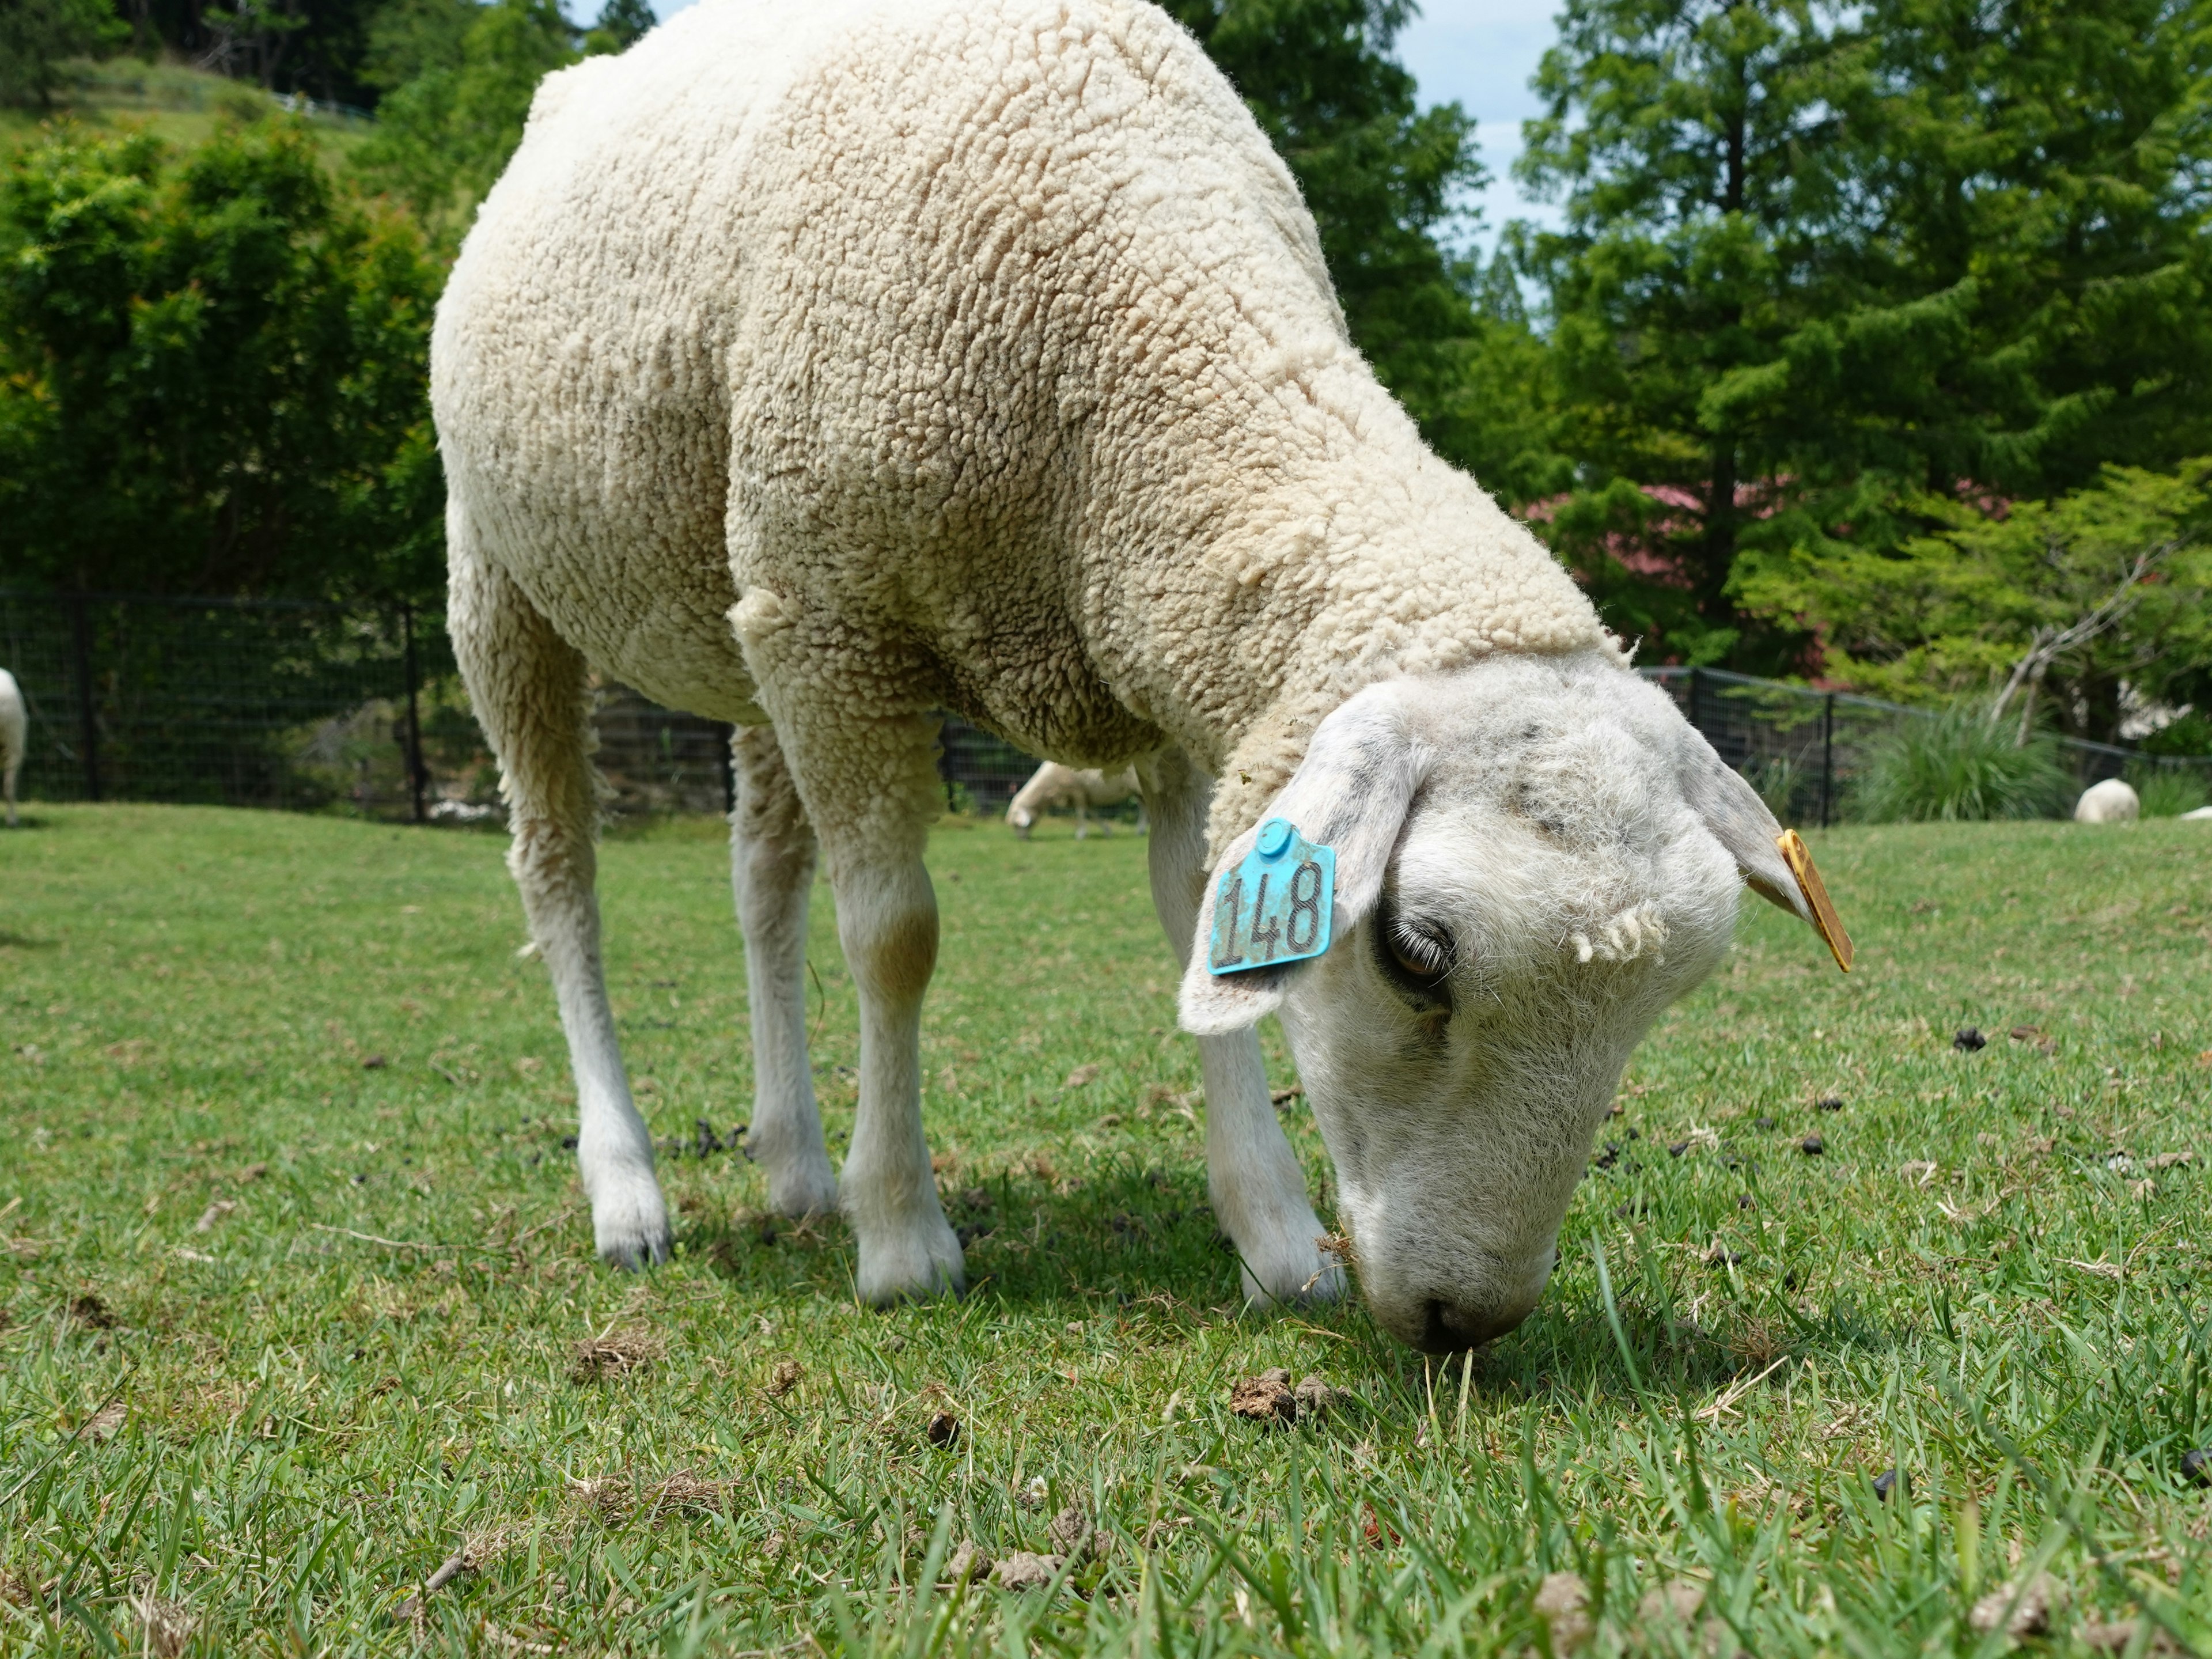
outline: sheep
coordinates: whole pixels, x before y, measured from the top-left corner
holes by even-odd
[[[2080,795],[2073,816],[2076,823],[2093,823],[2134,822],[2140,817],[2140,799],[2132,787],[2121,779],[2107,779],[2091,786]]]
[[[647,1131],[628,1089],[601,965],[586,665],[735,728],[732,862],[758,1080],[750,1147],[781,1213],[842,1211],[857,1243],[856,1293],[875,1305],[961,1291],[964,1257],[940,1206],[922,1121],[920,1015],[939,940],[924,846],[939,804],[934,715],[950,709],[1066,766],[1134,769],[1149,814],[1153,903],[1182,969],[1178,1016],[1198,1042],[1210,1191],[1255,1304],[1328,1300],[1346,1288],[1272,1104],[1255,1023],[1279,1011],[1328,1149],[1370,1307],[1385,1330],[1431,1350],[1465,1346],[1517,1323],[1545,1284],[1567,1201],[1630,1051],[1659,1011],[1710,972],[1729,945],[1741,883],[1820,927],[1771,815],[1627,659],[1564,568],[1473,480],[1437,459],[1352,345],[1299,192],[1236,92],[1180,27],[1143,0],[704,0],[630,49],[550,76],[459,254],[434,324],[431,396],[449,491],[450,631],[510,806],[510,866],[559,1006],[579,1091],[579,1163],[601,1255],[637,1267],[665,1258],[670,1235]],[[830,1167],[806,1055],[805,912],[819,855],[860,1003],[859,1106],[842,1176]],[[1262,833],[1301,856],[1289,937],[1327,945],[1288,963],[1237,901],[1220,920],[1255,955],[1216,955],[1217,910]]]
[[[1048,761],[1042,763],[1010,801],[1006,819],[1018,839],[1028,840],[1037,816],[1052,805],[1072,802],[1077,816],[1076,840],[1085,839],[1088,825],[1087,807],[1114,807],[1136,795],[1139,799],[1139,834],[1144,830],[1141,793],[1133,769],[1125,768],[1109,775],[1096,769],[1077,769]],[[1101,836],[1110,835],[1110,819],[1100,819]]]
[[[10,829],[18,828],[17,789],[20,771],[27,750],[27,708],[17,683],[10,672],[0,668],[0,799],[4,799],[5,826]]]

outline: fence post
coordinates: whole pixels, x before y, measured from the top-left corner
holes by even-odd
[[[81,756],[87,800],[97,803],[101,798],[97,750],[97,722],[91,671],[91,648],[89,623],[83,592],[72,593],[70,603],[74,647],[74,668],[79,710]]]
[[[420,825],[427,821],[425,800],[425,772],[422,752],[418,701],[418,668],[412,624],[412,603],[403,602],[401,608],[403,626],[404,669],[406,683],[406,704],[407,763],[410,779],[413,822]]]
[[[1820,826],[1825,829],[1830,826],[1832,776],[1832,732],[1835,696],[1831,693],[1826,696],[1822,725],[1822,741],[1823,758],[1820,799]]]
[[[738,728],[734,723],[720,726],[720,767],[726,815],[734,817],[737,808],[737,791],[733,753],[733,747]]]

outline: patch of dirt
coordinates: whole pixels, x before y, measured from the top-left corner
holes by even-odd
[[[112,1329],[118,1322],[117,1316],[96,1292],[85,1291],[72,1298],[68,1305],[68,1316],[90,1329]]]
[[[1533,1600],[1533,1609],[1549,1628],[1552,1653],[1561,1656],[1578,1650],[1589,1641],[1595,1628],[1587,1609],[1589,1592],[1583,1580],[1575,1573],[1561,1571],[1546,1577]]]
[[[2049,1632],[2053,1611],[2064,1603],[2065,1588],[2047,1574],[2040,1574],[2024,1585],[2014,1583],[2004,1583],[1979,1599],[1970,1614],[1969,1625],[1978,1634],[1988,1635],[2001,1631],[2015,1639]]]
[[[572,1378],[580,1383],[635,1373],[659,1358],[665,1347],[658,1334],[646,1328],[635,1327],[618,1330],[612,1328],[576,1344]]]
[[[140,1587],[130,1603],[143,1628],[144,1650],[160,1659],[173,1659],[185,1652],[200,1621],[182,1603],[161,1598],[149,1585]]]
[[[608,1522],[641,1515],[653,1522],[664,1516],[728,1513],[735,1499],[735,1483],[703,1478],[681,1469],[656,1482],[640,1486],[626,1476],[605,1476],[570,1480],[569,1490],[577,1501]]]

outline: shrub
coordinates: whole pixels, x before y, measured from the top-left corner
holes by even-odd
[[[2128,779],[2138,793],[2142,817],[2173,817],[2206,805],[2209,798],[2205,777],[2194,772],[2172,768],[2145,769],[2137,771]]]
[[[2073,779],[2059,762],[2055,738],[2039,732],[2019,744],[2012,721],[1992,722],[1980,702],[1966,702],[1935,717],[1905,720],[1873,753],[1856,795],[1858,816],[1873,822],[1972,821],[2051,817],[2062,814],[2075,793]]]
[[[2212,754],[2212,719],[2203,713],[2191,709],[2145,738],[2140,745],[2146,752],[2170,756],[2199,757]]]

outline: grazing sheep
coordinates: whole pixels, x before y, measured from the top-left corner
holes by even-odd
[[[2079,798],[2074,814],[2075,822],[2087,823],[2134,822],[2140,817],[2141,805],[2137,793],[2126,781],[2118,779],[2106,779],[2087,788]]]
[[[630,1100],[600,966],[586,661],[668,704],[737,724],[732,854],[759,1085],[750,1145],[781,1212],[843,1209],[858,1242],[858,1292],[873,1304],[959,1289],[963,1255],[941,1210],[921,1115],[920,1013],[939,939],[924,844],[939,805],[933,708],[951,708],[1065,764],[1137,768],[1157,910],[1185,969],[1181,1018],[1200,1041],[1211,1190],[1254,1298],[1332,1297],[1343,1285],[1270,1102],[1255,1022],[1279,1008],[1329,1152],[1371,1307],[1386,1328],[1431,1349],[1466,1346],[1517,1323],[1545,1284],[1566,1204],[1630,1051],[1656,1013],[1711,969],[1732,937],[1740,880],[1813,921],[1765,807],[1626,660],[1564,570],[1471,479],[1437,459],[1348,341],[1308,211],[1247,108],[1188,34],[1139,0],[705,0],[617,58],[596,58],[546,79],[516,157],[481,210],[438,309],[431,385],[450,493],[451,632],[511,803],[512,868],[556,993],[580,1091],[579,1156],[601,1254],[641,1266],[670,1244],[648,1133]],[[1210,940],[1223,888],[1277,817],[1334,854],[1334,904],[1304,892],[1304,938],[1334,941],[1304,961],[1214,973]],[[819,845],[860,1006],[859,1108],[841,1183],[829,1164],[806,1058],[805,910]]]
[[[1010,801],[1006,819],[1018,839],[1028,840],[1037,816],[1053,805],[1072,803],[1077,816],[1076,840],[1085,839],[1088,826],[1087,809],[1115,807],[1135,795],[1139,799],[1139,834],[1144,828],[1140,788],[1133,769],[1123,768],[1109,775],[1096,769],[1077,769],[1050,761],[1042,763]],[[1110,835],[1110,819],[1100,819],[1101,836]]]
[[[19,685],[9,671],[0,668],[0,799],[4,799],[5,827],[18,828],[17,786],[20,771],[27,750],[27,712]]]

